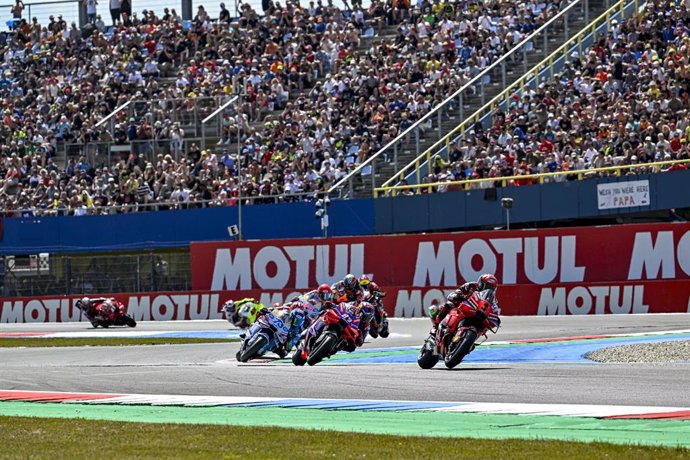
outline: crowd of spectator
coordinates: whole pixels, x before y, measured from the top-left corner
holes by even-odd
[[[110,1],[113,28],[106,25],[92,2],[86,6],[92,28],[82,30],[58,16],[45,25],[17,18],[12,33],[0,34],[2,52],[0,90],[4,112],[0,135],[0,202],[6,213],[95,213],[156,208],[236,204],[238,196],[275,196],[290,199],[324,189],[425,113],[451,91],[461,86],[560,8],[560,4],[538,0],[519,2],[459,0],[452,2],[420,0],[413,6],[406,0],[373,1],[366,9],[356,2],[344,11],[320,0],[301,7],[296,3],[264,2],[262,16],[244,3],[239,19],[233,19],[223,4],[219,18],[210,18],[202,5],[191,24],[184,23],[174,10],[166,8],[160,17],[150,10],[132,14],[130,2]],[[238,114],[222,116],[223,134],[217,147],[204,152],[196,145],[183,144],[184,129],[166,116],[166,104],[151,105],[151,111],[127,120],[125,110],[115,116],[113,124],[95,128],[98,121],[129,99],[156,101],[230,95],[239,91],[244,95]],[[156,150],[140,156],[136,151],[107,164],[87,153],[57,166],[56,156],[65,144],[122,143],[150,139],[171,141],[156,143]],[[390,26],[397,28],[392,36],[380,36],[376,42],[362,42],[362,36],[378,35]],[[240,141],[239,153],[230,155],[222,146]],[[250,202],[271,201],[261,198]]]
[[[440,183],[460,180],[494,178],[556,172],[574,172],[545,179],[556,181],[575,180],[581,175],[619,174],[614,170],[604,173],[589,172],[590,169],[617,166],[632,166],[620,171],[622,175],[687,169],[683,162],[651,167],[648,163],[690,159],[690,12],[684,3],[652,1],[647,3],[643,12],[619,23],[613,19],[610,32],[582,55],[577,50],[571,53],[563,71],[552,82],[542,82],[537,89],[511,95],[508,110],[495,109],[488,130],[477,122],[467,136],[452,143],[447,158],[435,157],[431,174],[423,178],[423,183]],[[452,190],[456,185],[421,188],[422,193]],[[501,186],[502,180],[473,183],[472,188]],[[507,183],[518,186],[536,183],[536,179],[518,178]],[[410,188],[405,194],[415,192]]]
[[[372,4],[364,11],[358,3],[346,12],[317,0],[304,7],[266,3],[262,16],[245,4],[239,19],[233,21],[223,4],[219,19],[211,19],[201,5],[192,24],[184,24],[175,11],[166,9],[160,17],[147,10],[138,18],[125,12],[111,29],[96,15],[90,36],[58,19],[45,26],[23,21],[9,34],[0,35],[2,53],[0,89],[4,112],[0,133],[0,205],[6,215],[58,213],[76,215],[137,210],[236,205],[240,196],[245,204],[309,198],[328,187],[494,61],[561,7],[560,3],[483,1],[432,2],[421,0],[414,6],[402,1]],[[488,129],[477,122],[469,136],[452,144],[447,159],[436,158],[426,183],[563,171],[574,171],[553,180],[567,180],[596,167],[640,164],[627,173],[646,172],[645,163],[689,158],[690,14],[684,4],[649,2],[644,12],[620,23],[614,22],[610,33],[581,55],[574,51],[559,77],[525,94],[513,93],[508,109],[495,109]],[[215,147],[205,150],[194,144],[182,144],[184,129],[166,117],[166,106],[153,104],[150,112],[128,120],[124,112],[116,117],[112,132],[107,124],[97,129],[95,123],[128,99],[156,100],[227,96],[239,91],[244,95],[238,113],[222,115],[223,135]],[[149,139],[168,140],[146,154],[128,153],[107,165],[88,154],[70,157],[66,165],[55,163],[59,147],[67,143],[126,142]],[[393,26],[394,34],[365,42],[361,35],[379,34]],[[532,178],[512,180],[512,185],[528,185]],[[225,147],[240,142],[238,153]]]

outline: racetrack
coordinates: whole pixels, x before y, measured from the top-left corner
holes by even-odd
[[[430,372],[422,370],[412,363],[361,364],[343,361],[339,364],[299,368],[278,361],[239,365],[233,359],[239,344],[197,344],[105,348],[0,348],[3,371],[0,375],[0,389],[196,395],[261,396],[299,398],[336,398],[465,401],[485,402],[688,406],[690,402],[687,392],[687,383],[690,379],[690,363],[658,365],[638,364],[615,365],[584,362],[517,362],[500,360],[495,362],[464,363],[451,372],[440,364]],[[656,315],[541,317],[505,317],[502,329],[490,341],[637,333],[690,329],[690,315]],[[368,349],[419,346],[427,334],[429,323],[427,319],[391,320],[392,338],[371,340],[364,346]],[[116,334],[124,329],[94,330],[86,323],[18,324],[0,326],[0,332],[49,332],[92,331],[101,334]],[[227,330],[230,326],[224,321],[141,323],[135,331],[196,331]]]

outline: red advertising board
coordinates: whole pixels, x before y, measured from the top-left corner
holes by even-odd
[[[379,236],[323,239],[275,240],[266,241],[193,243],[191,249],[194,290],[277,290],[290,289],[305,290],[323,283],[331,284],[348,273],[369,274],[383,287],[398,286],[417,288],[456,286],[467,280],[476,280],[482,272],[495,273],[502,285],[548,286],[553,284],[631,282],[654,280],[690,279],[690,223],[567,228],[559,229],[449,233],[422,235]]]
[[[499,300],[503,315],[571,315],[594,314],[669,313],[690,312],[690,280],[677,281],[650,281],[611,283],[561,284],[545,286],[529,285],[506,285],[499,288]],[[267,291],[259,290],[214,292],[208,291],[116,294],[112,296],[123,302],[136,320],[178,320],[223,319],[222,306],[225,301],[231,298],[253,297],[268,305],[294,297],[297,291],[291,290]],[[0,300],[0,323],[35,322],[63,322],[84,320],[74,305],[80,296],[63,297],[9,298]],[[425,315],[427,306],[443,301],[449,290],[430,287],[416,288],[404,287],[388,287],[385,305],[389,315],[396,317],[417,317]]]

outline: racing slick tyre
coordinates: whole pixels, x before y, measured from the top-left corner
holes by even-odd
[[[129,315],[124,315],[123,320],[123,321],[125,324],[126,325],[133,328],[136,327],[137,324],[135,320]]]
[[[418,365],[423,369],[431,369],[437,364],[439,360],[439,356],[434,353],[432,347],[426,342],[420,351],[417,361]]]
[[[316,343],[312,351],[307,358],[307,365],[312,366],[318,363],[330,355],[337,342],[338,339],[334,333],[330,332],[325,332]]]
[[[299,366],[304,366],[305,363],[306,365],[307,360],[305,356],[303,356],[303,352],[301,348],[297,347],[294,352],[292,356],[292,361],[294,365]]]
[[[472,329],[466,329],[463,333],[458,343],[454,342],[451,342],[448,353],[445,358],[445,364],[447,368],[451,369],[458,365],[471,350],[477,338],[477,332]]]
[[[370,336],[375,339],[376,338],[378,338],[379,334],[378,330],[376,326],[372,325],[370,328],[369,333]]]
[[[387,338],[389,335],[389,323],[387,318],[384,318],[382,328],[379,334],[381,338]]]
[[[241,352],[239,362],[246,362],[251,359],[256,358],[263,347],[268,344],[267,338],[261,335],[257,335],[252,342],[248,344],[242,353]]]

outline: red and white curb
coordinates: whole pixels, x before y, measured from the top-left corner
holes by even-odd
[[[0,390],[0,401],[10,401],[94,404],[206,407],[217,407],[221,406],[238,407],[310,408],[314,409],[337,410],[426,411],[468,413],[584,417],[611,419],[665,419],[690,420],[690,408],[673,407],[553,404],[454,402],[371,400],[325,399],[260,397],[241,397],[131,394]]]

